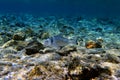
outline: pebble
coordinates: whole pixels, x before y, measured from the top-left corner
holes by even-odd
[[[37,41],[33,41],[29,43],[25,48],[25,52],[27,55],[31,55],[39,52],[39,50],[43,49],[45,47],[39,42]]]

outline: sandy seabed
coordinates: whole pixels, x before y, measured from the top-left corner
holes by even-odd
[[[89,18],[80,16],[69,17],[67,16],[62,17],[58,16],[50,16],[46,17],[36,16],[28,14],[23,14],[19,15],[15,14],[1,14],[0,17],[0,80],[120,80],[120,19],[118,18],[108,17],[104,17],[100,18],[94,17]],[[51,46],[47,47],[43,44],[43,41],[51,37],[53,37],[60,34],[62,34],[62,36],[68,39],[73,39],[77,36],[76,44],[63,46],[59,49],[55,49],[55,48]]]

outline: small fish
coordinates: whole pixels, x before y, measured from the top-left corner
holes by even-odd
[[[52,37],[51,37],[43,41],[43,45],[46,47],[52,47],[56,49],[59,49],[67,45],[73,44],[71,45],[76,44],[76,40],[74,40],[68,39],[64,37],[61,35],[57,35]]]

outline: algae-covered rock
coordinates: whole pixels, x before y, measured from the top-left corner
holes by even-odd
[[[112,73],[112,76],[116,76],[117,77],[115,78],[120,77],[120,72],[119,74],[120,68],[120,64],[116,63],[118,64],[115,63],[107,62],[102,62],[101,64],[104,68],[105,66],[109,67]],[[114,80],[113,78],[112,80]],[[116,78],[116,80],[117,80],[117,79]]]
[[[6,48],[4,49],[0,49],[0,58],[2,58],[8,55],[13,55],[17,54],[17,51],[13,49]]]
[[[25,45],[26,47],[28,43],[24,41],[19,41],[13,40],[9,40],[9,41],[3,44],[2,48],[5,48],[10,47],[17,50],[23,50],[21,49],[25,48]]]
[[[33,36],[34,32],[35,33],[33,29],[32,28],[31,29],[29,25],[27,28],[26,26],[25,32],[26,36]]]
[[[25,38],[25,33],[19,32],[20,33],[15,33],[13,36],[13,40],[24,40]]]
[[[43,71],[47,71],[46,70],[44,66],[35,66],[28,74],[29,78],[35,76],[40,76],[45,72]]]
[[[90,80],[96,78],[94,77],[98,77],[103,74],[106,75],[110,75],[108,76],[112,75],[112,72],[110,68],[108,67],[103,67],[99,65],[92,65],[94,66],[84,67],[82,69],[82,74],[79,75],[79,79],[82,80]]]
[[[43,34],[42,32],[41,39],[45,39],[50,37],[48,36],[50,36],[48,32],[44,32]]]
[[[34,54],[39,52],[39,50],[44,49],[44,46],[42,45],[43,44],[37,41],[33,41],[31,42],[26,46],[25,51],[26,49],[26,54],[29,55]]]
[[[77,50],[76,47],[77,46],[73,46],[70,45],[66,46],[56,52],[60,54],[60,55],[64,55],[62,56],[70,54],[70,52],[73,52]]]
[[[102,74],[111,76],[112,75],[112,71],[111,67],[108,66],[104,66],[99,64],[91,63],[92,61],[88,59],[88,62],[87,59],[82,59],[79,57],[75,57],[71,59],[68,61],[68,72],[66,77],[68,78],[66,79],[79,80],[89,80],[93,79],[97,77],[100,77]]]
[[[108,49],[107,48],[106,53],[112,54],[118,56],[120,56],[120,49]]]
[[[63,75],[62,76],[63,70],[61,69],[56,69],[54,66],[50,65],[48,66],[38,65],[34,67],[28,72],[27,76],[27,80],[35,80],[33,79],[38,80],[64,80],[65,79]]]
[[[5,31],[3,34],[0,34],[0,46],[3,45],[3,44],[11,39],[11,36],[9,36],[10,34],[9,32],[7,35]],[[8,34],[9,34],[9,35],[8,36]]]
[[[118,77],[120,77],[120,69],[116,71],[115,75]]]

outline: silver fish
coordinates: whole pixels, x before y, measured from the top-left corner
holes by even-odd
[[[72,40],[64,37],[61,35],[57,35],[52,37],[51,37],[43,41],[43,45],[46,47],[52,47],[56,49],[59,49],[67,45],[72,44],[76,44],[76,40]]]

